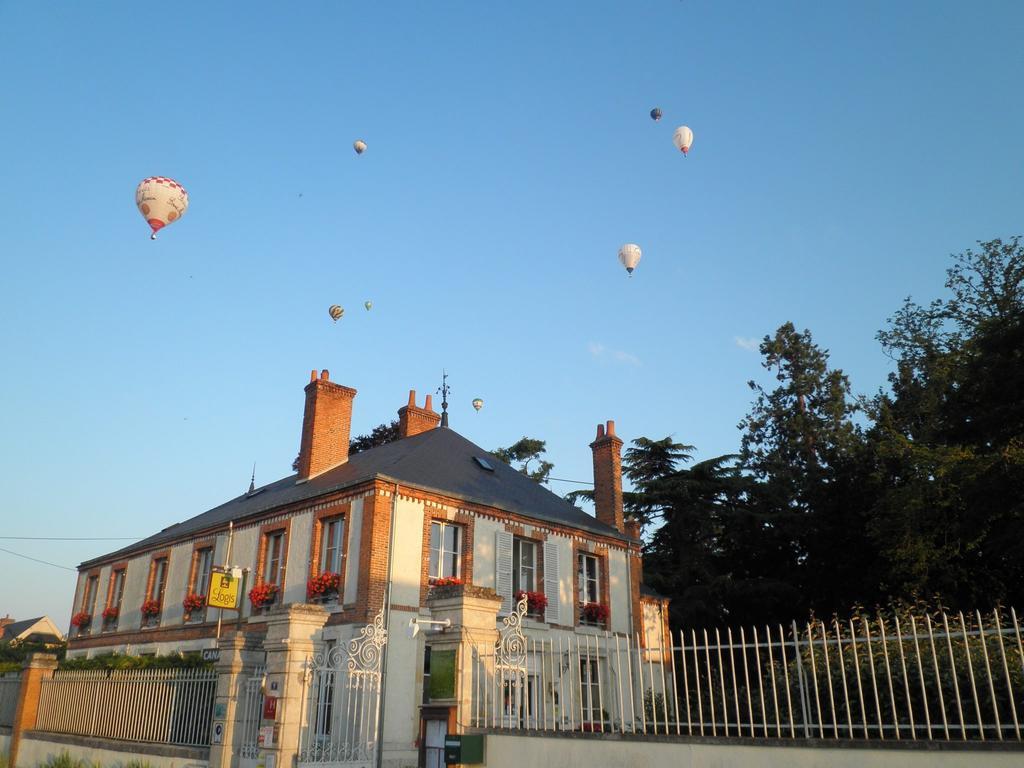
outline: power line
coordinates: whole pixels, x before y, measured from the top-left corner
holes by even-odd
[[[554,481],[570,483],[582,485],[594,485],[594,483],[589,481],[580,481],[564,479],[560,478],[548,477],[547,480]]]
[[[66,537],[24,536],[0,536],[0,540],[28,540],[51,541],[102,541],[127,540],[136,541],[144,537]]]
[[[24,559],[70,571],[77,572],[77,569],[68,567],[17,553],[0,547],[0,552],[4,552]]]

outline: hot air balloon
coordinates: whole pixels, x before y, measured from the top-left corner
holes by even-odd
[[[656,107],[650,111],[650,117],[655,121],[659,121],[662,117],[662,112],[660,108]]]
[[[187,191],[177,182],[167,177],[155,176],[146,178],[137,185],[135,198],[137,207],[152,229],[151,239],[156,239],[156,233],[163,227],[180,219],[188,208],[189,201]]]
[[[364,302],[364,307],[367,311],[371,310],[373,305],[372,301],[368,300]]]
[[[674,131],[673,140],[676,146],[685,156],[693,142],[693,132],[688,126],[680,126]]]
[[[362,139],[357,139],[353,144],[354,149],[356,153],[361,155],[366,149],[367,147],[366,143]]]
[[[480,398],[476,398],[472,400],[472,405],[477,412],[481,410],[484,404],[484,400]]]
[[[630,277],[641,258],[642,253],[640,247],[635,244],[629,243],[622,246],[619,251],[618,256],[620,261],[630,275]]]
[[[344,309],[338,305],[331,305],[329,309],[329,313],[331,317],[335,322],[342,317],[344,313]]]

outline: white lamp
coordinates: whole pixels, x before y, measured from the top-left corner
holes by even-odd
[[[408,635],[410,639],[414,639],[422,630],[423,625],[436,625],[445,628],[451,627],[451,619],[446,619],[442,621],[422,619],[415,617],[409,619],[408,630]]]

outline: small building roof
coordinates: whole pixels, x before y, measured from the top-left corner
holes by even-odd
[[[35,634],[45,637],[53,637],[59,640],[63,640],[63,634],[49,618],[44,616],[12,622],[3,626],[0,638],[4,641],[9,642],[30,637]]]
[[[309,500],[375,479],[382,479],[472,503],[492,507],[545,523],[561,525],[625,541],[632,539],[570,503],[449,428],[439,427],[349,456],[346,462],[302,483],[297,483],[298,475],[292,475],[256,489],[115,552],[84,562],[81,567],[147,550],[203,531],[223,528],[231,521],[238,522],[289,504]]]

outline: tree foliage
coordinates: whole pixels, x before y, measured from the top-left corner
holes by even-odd
[[[987,607],[997,602],[1024,605],[1024,245],[1015,238],[979,243],[979,248],[954,256],[946,281],[947,296],[922,305],[908,298],[877,337],[894,364],[887,388],[870,397],[854,398],[849,380],[807,331],[786,323],[761,342],[762,366],[774,376],[770,383],[749,382],[754,395],[750,413],[742,420],[739,452],[689,466],[694,447],[639,437],[624,456],[624,474],[634,487],[624,495],[627,511],[653,528],[646,542],[645,580],[673,599],[671,614],[675,625],[777,621],[812,611],[824,616],[856,605],[928,598],[959,608]]]
[[[525,437],[525,436],[507,448],[497,448],[491,451],[493,455],[510,465],[518,464],[518,471],[536,481],[540,483],[546,483],[554,464],[544,459],[543,455],[546,450],[546,441]],[[531,462],[536,462],[534,466],[530,466]]]
[[[350,455],[365,451],[394,441],[399,439],[399,420],[392,420],[391,422],[378,425],[368,434],[357,436],[351,439],[349,451]]]

